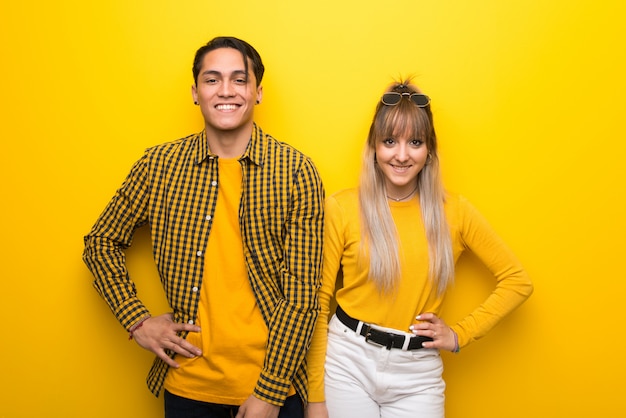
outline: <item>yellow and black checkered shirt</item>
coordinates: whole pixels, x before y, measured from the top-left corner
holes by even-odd
[[[303,400],[307,400],[306,355],[319,310],[317,294],[321,279],[324,189],[318,173],[312,161],[294,148],[267,135],[255,123],[249,145],[240,160],[242,171],[242,195],[239,210],[239,221],[248,276],[262,314],[269,330],[267,350],[263,369],[255,389],[256,397],[281,406],[292,383]],[[218,194],[218,156],[211,155],[204,131],[185,138],[149,148],[133,166],[130,173],[86,237],[83,259],[95,277],[94,286],[106,301],[121,324],[128,329],[150,313],[137,296],[135,286],[128,273],[123,250],[130,246],[135,229],[145,224],[150,224],[154,258],[170,305],[174,312],[175,321],[192,323],[196,319],[204,268],[204,258]],[[168,368],[167,364],[157,358],[147,378],[148,387],[157,397],[161,390]]]

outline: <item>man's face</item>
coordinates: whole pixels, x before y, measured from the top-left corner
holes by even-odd
[[[245,130],[252,128],[254,105],[262,98],[262,86],[256,87],[256,81],[250,60],[248,60],[248,76],[246,76],[244,63],[242,55],[238,50],[230,48],[219,48],[209,52],[204,56],[201,69],[192,91],[193,98],[198,104],[204,117],[207,134],[219,135],[225,133],[234,133],[238,130]]]

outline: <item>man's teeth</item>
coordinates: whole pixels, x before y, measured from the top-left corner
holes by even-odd
[[[225,104],[221,105],[218,105],[217,108],[219,110],[234,110],[238,107],[236,105],[232,104]]]

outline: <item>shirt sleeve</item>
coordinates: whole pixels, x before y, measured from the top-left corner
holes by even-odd
[[[283,262],[280,280],[284,297],[278,302],[269,326],[268,345],[263,369],[254,392],[261,399],[277,405],[282,405],[298,369],[302,366],[312,337],[314,327],[319,314],[318,293],[321,281],[324,219],[324,191],[321,180],[312,162],[306,158],[297,174],[290,213],[285,226]]]
[[[533,293],[533,285],[527,273],[521,263],[500,237],[495,232],[482,215],[463,197],[459,197],[460,234],[465,246],[474,253],[496,278],[496,285],[493,291],[480,306],[456,324],[451,328],[458,334],[459,346],[462,347],[482,337],[490,330],[503,318],[524,302]]]
[[[135,285],[130,278],[126,267],[124,250],[130,246],[134,232],[137,228],[147,222],[147,205],[148,195],[146,155],[134,164],[130,173],[102,213],[89,233],[84,238],[85,247],[83,254],[83,260],[94,276],[94,287],[106,302],[120,323],[128,330],[141,319],[149,315],[148,310],[137,297]]]
[[[327,343],[328,323],[331,310],[331,302],[334,296],[337,279],[340,273],[342,255],[345,243],[342,210],[334,197],[329,197],[326,202],[325,210],[324,249],[324,254],[322,274],[322,286],[319,293],[320,313],[315,329],[311,346],[307,358],[309,373],[309,402],[321,402],[325,401],[324,386],[324,372]]]

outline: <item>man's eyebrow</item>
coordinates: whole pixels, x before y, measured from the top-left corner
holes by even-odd
[[[221,72],[217,70],[206,70],[201,73],[202,76],[212,75],[215,76],[223,76],[225,75]],[[246,76],[246,71],[244,70],[236,70],[231,73],[231,75],[235,75],[237,76],[242,75]]]

